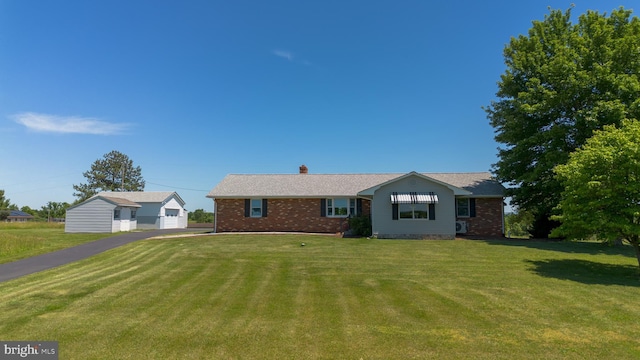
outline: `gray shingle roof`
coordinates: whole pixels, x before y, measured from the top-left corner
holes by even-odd
[[[168,199],[175,194],[179,202],[181,202],[184,206],[184,202],[177,193],[169,191],[157,191],[155,192],[101,192],[96,195],[98,196],[111,197],[113,196],[124,199],[138,203],[144,202],[145,203],[161,203]]]
[[[130,200],[117,197],[97,195],[91,198],[91,199],[95,197],[100,197],[109,201],[113,203],[118,206],[131,207],[141,207],[138,203],[131,201]]]
[[[229,174],[215,187],[210,191],[207,197],[212,198],[276,197],[352,197],[361,191],[405,175],[396,173],[388,173],[384,174]],[[469,191],[475,196],[486,196],[501,197],[504,193],[504,187],[492,178],[491,174],[487,172],[479,173],[423,173],[423,175],[434,179]]]

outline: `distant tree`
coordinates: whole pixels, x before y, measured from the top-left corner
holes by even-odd
[[[53,202],[49,201],[46,205],[41,207],[40,213],[41,217],[49,219],[56,218],[64,218],[66,214],[66,209],[71,205],[65,202]]]
[[[8,198],[5,198],[5,190],[0,190],[0,210],[12,210],[17,209],[17,207],[14,203],[13,205]]]
[[[603,241],[612,242],[621,239],[628,241],[634,248],[640,267],[640,185],[640,121],[624,120],[622,127],[605,126],[603,131],[598,131],[588,140],[584,146],[572,154],[567,164],[556,166],[555,171],[559,180],[565,187],[558,209],[562,212],[556,219],[562,221],[560,226],[553,233],[575,239],[582,239],[594,236]]]
[[[145,182],[141,174],[141,170],[140,166],[134,167],[133,162],[128,156],[117,151],[113,151],[104,155],[102,159],[98,159],[91,165],[91,169],[82,174],[87,179],[87,184],[72,185],[75,191],[73,195],[77,197],[76,203],[81,202],[87,199],[101,191],[143,191],[145,186]]]
[[[536,237],[547,237],[552,229],[560,224],[549,219],[553,208],[558,205],[563,186],[553,173],[554,166],[566,163],[571,152],[583,145],[593,132],[609,124],[620,124],[623,118],[640,118],[640,20],[621,7],[608,16],[591,10],[580,16],[575,24],[571,22],[571,11],[552,10],[542,21],[534,21],[527,35],[514,36],[503,51],[507,69],[498,83],[497,100],[485,109],[496,134],[495,139],[501,145],[498,151],[498,160],[493,169],[497,179],[512,186],[507,193],[518,208],[528,211],[534,216],[532,235]]]
[[[29,206],[24,206],[20,208],[20,211],[27,213],[33,216],[34,216],[38,215],[38,211],[30,208]]]
[[[505,228],[506,232],[509,237],[515,236],[516,237],[528,237],[534,220],[533,215],[529,212],[523,210],[519,210],[514,213],[510,213],[505,215]]]
[[[197,209],[196,211],[190,212],[188,216],[190,221],[198,223],[213,223],[214,219],[214,214],[210,212],[207,212],[203,209]]]

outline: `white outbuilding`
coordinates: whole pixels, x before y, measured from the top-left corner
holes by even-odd
[[[184,208],[185,202],[176,192],[159,192],[101,192],[96,196],[111,196],[116,197],[130,201],[140,205],[140,208],[136,211],[137,229],[171,229],[186,228],[188,224],[188,211]]]
[[[114,232],[135,230],[137,227],[137,212],[142,206],[127,199],[114,196],[101,196],[97,195],[83,202],[68,208],[66,212],[65,232],[70,233],[110,233]]]

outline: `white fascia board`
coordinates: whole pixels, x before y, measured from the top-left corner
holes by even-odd
[[[358,192],[357,196],[373,196],[376,191],[383,186],[390,184],[411,176],[416,176],[423,179],[446,187],[452,190],[455,196],[468,196],[472,195],[472,192],[432,178],[413,171],[411,172],[372,187]]]

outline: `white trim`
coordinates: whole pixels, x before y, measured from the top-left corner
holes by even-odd
[[[326,199],[326,204],[325,209],[326,217],[333,218],[345,218],[349,217],[350,213],[350,205],[351,197],[330,197]],[[343,207],[346,208],[346,214],[336,215],[335,212],[336,207],[335,206],[335,200],[346,200],[346,206]],[[329,209],[331,209],[331,216],[330,213]],[[355,205],[357,208],[357,201]],[[341,206],[337,208],[342,208]],[[331,206],[329,205],[331,202]]]
[[[452,185],[418,173],[414,171],[406,174],[398,177],[364,190],[358,192],[358,196],[374,195],[375,192],[380,188],[388,184],[390,184],[411,176],[416,176],[422,179],[436,183],[446,187],[452,190],[455,196],[472,195],[472,192],[466,190]]]

